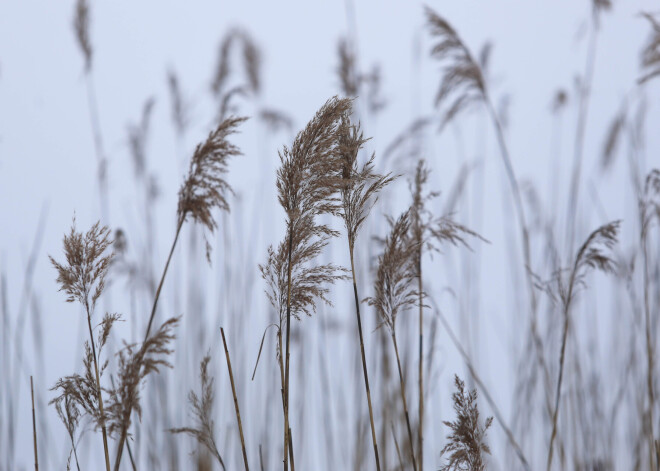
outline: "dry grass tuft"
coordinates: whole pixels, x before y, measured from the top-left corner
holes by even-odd
[[[211,357],[207,354],[200,363],[201,392],[199,397],[192,389],[189,393],[188,399],[196,424],[192,427],[171,428],[169,431],[176,434],[183,433],[195,438],[199,443],[205,446],[212,455],[216,458],[224,470],[225,468],[224,462],[217,448],[214,429],[213,410],[213,406],[215,394],[214,389],[214,379],[208,374],[208,367]]]
[[[350,249],[353,250],[358,233],[378,198],[379,192],[396,178],[391,173],[381,175],[374,172],[374,165],[375,153],[361,168],[358,163],[359,151],[367,140],[360,129],[360,125],[351,125],[347,118],[342,124],[342,131],[339,138],[339,147],[342,165],[341,170],[342,185],[341,189],[342,207],[340,214],[347,230]]]
[[[380,325],[386,324],[391,333],[395,331],[396,320],[399,313],[411,307],[417,303],[418,294],[414,288],[413,283],[417,277],[417,272],[414,255],[418,247],[410,237],[410,211],[406,211],[395,221],[389,219],[391,230],[384,242],[384,251],[379,257],[373,296],[366,299],[369,305],[374,306],[381,320]]]
[[[224,193],[233,191],[223,176],[228,172],[228,161],[230,157],[241,155],[239,148],[228,141],[226,137],[237,132],[237,127],[248,118],[236,118],[232,117],[225,120],[212,132],[204,143],[197,146],[191,160],[188,175],[180,188],[177,214],[181,225],[189,215],[194,221],[203,225],[212,233],[217,226],[212,214],[212,209],[216,208],[229,212],[229,206]],[[210,257],[210,247],[207,242],[207,258]]]
[[[106,249],[112,244],[109,229],[98,222],[85,234],[80,233],[75,230],[75,218],[69,234],[63,238],[64,250],[67,264],[61,264],[52,257],[48,257],[58,273],[57,282],[60,286],[60,291],[64,291],[68,294],[67,302],[79,301],[88,311],[88,315],[92,314],[97,301],[105,286],[105,279],[113,254],[105,254]]]
[[[354,97],[358,95],[359,81],[356,69],[356,58],[347,39],[341,38],[337,47],[339,59],[339,65],[337,71],[340,81],[341,89],[345,97]]]
[[[475,103],[481,101],[486,94],[485,80],[479,65],[452,26],[443,18],[437,14],[430,8],[426,6],[425,10],[431,34],[436,41],[430,54],[435,58],[444,63],[444,74],[435,99],[436,107],[447,101],[452,101],[445,112],[442,122],[443,126],[461,111]]]
[[[452,394],[453,406],[457,416],[456,420],[452,422],[447,421],[443,422],[452,432],[447,436],[448,442],[441,451],[441,456],[449,453],[448,462],[440,468],[440,471],[482,471],[486,469],[484,461],[484,454],[490,454],[490,450],[485,441],[486,432],[492,423],[493,417],[487,418],[484,425],[480,425],[476,390],[466,392],[464,382],[455,375],[456,392]]]
[[[110,434],[126,437],[131,424],[131,411],[135,411],[140,419],[142,410],[140,403],[140,387],[145,378],[151,373],[158,373],[162,367],[172,368],[167,358],[173,351],[169,346],[176,337],[173,332],[181,318],[177,317],[166,321],[143,343],[138,348],[138,344],[126,344],[122,350],[117,354],[118,360],[117,387],[110,391],[111,399],[107,408],[108,422],[108,430]]]
[[[642,51],[641,60],[641,65],[644,75],[637,80],[641,84],[646,82],[660,75],[660,22],[657,16],[646,12],[641,15],[648,20],[651,25],[652,30],[648,40]]]
[[[261,54],[258,47],[252,37],[245,31],[240,29],[234,28],[227,33],[221,41],[216,72],[211,87],[214,94],[218,97],[222,96],[224,91],[225,86],[230,74],[230,59],[233,46],[238,43],[241,48],[243,65],[249,89],[255,95],[260,92],[261,84]]]

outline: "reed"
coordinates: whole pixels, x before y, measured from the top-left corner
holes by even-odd
[[[395,178],[390,175],[379,175],[373,172],[374,155],[361,168],[358,164],[358,156],[366,140],[360,130],[359,125],[351,125],[346,119],[342,124],[343,131],[340,135],[340,146],[342,161],[341,175],[342,183],[341,193],[342,205],[341,215],[346,229],[351,267],[356,316],[364,380],[368,406],[373,447],[377,471],[381,469],[380,464],[369,381],[360,311],[360,301],[357,284],[354,259],[355,243],[360,230],[367,218],[381,191]]]

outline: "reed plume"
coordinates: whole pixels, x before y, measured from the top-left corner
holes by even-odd
[[[224,194],[232,191],[224,177],[227,172],[229,158],[241,154],[240,150],[227,140],[228,136],[236,132],[236,127],[247,118],[228,118],[220,123],[216,129],[211,132],[204,143],[198,144],[192,157],[188,173],[180,189],[177,211],[177,226],[174,239],[157,289],[155,294],[150,316],[141,348],[134,350],[126,350],[129,358],[125,363],[136,371],[155,371],[142,363],[146,361],[151,347],[162,348],[164,340],[169,338],[178,318],[173,318],[165,322],[151,338],[150,333],[162,289],[183,224],[190,218],[203,226],[212,233],[217,225],[212,213],[214,209],[229,211],[229,205]],[[123,451],[123,447],[128,431],[128,426],[122,428],[115,463],[117,470]],[[122,415],[130,420],[131,410],[138,402],[132,401]],[[210,245],[206,240],[206,256],[210,263]]]
[[[360,311],[360,306],[354,262],[354,253],[355,243],[361,227],[366,220],[382,189],[394,180],[391,174],[383,175],[376,174],[373,169],[374,154],[361,168],[358,163],[358,155],[366,141],[358,125],[351,125],[346,117],[342,123],[342,132],[340,133],[339,146],[342,162],[341,174],[342,182],[341,192],[342,206],[340,214],[344,222],[347,234],[357,321],[364,380],[369,410],[371,431],[377,470],[380,470],[380,460],[378,450],[366,359]]]
[[[642,51],[641,59],[641,63],[643,74],[638,80],[638,83],[642,84],[660,75],[660,22],[657,16],[650,13],[645,12],[641,15],[648,20],[652,28],[652,30],[647,42]]]
[[[248,90],[255,95],[259,94],[261,87],[261,53],[256,43],[249,33],[239,28],[233,28],[225,35],[221,41],[215,75],[211,85],[211,89],[215,96],[219,98],[224,95],[226,83],[229,77],[231,69],[230,67],[231,51],[235,49],[234,45],[237,44],[241,47],[242,61]]]
[[[484,425],[480,424],[476,390],[466,392],[464,383],[459,377],[455,376],[456,392],[452,393],[453,407],[457,417],[455,421],[443,421],[445,425],[451,429],[451,433],[447,436],[448,442],[441,451],[441,456],[449,454],[447,463],[441,467],[439,471],[484,471],[486,467],[484,460],[484,454],[490,454],[490,449],[485,442],[486,432],[492,423],[493,417],[487,418]]]
[[[331,264],[316,266],[307,266],[327,244],[330,237],[336,236],[337,232],[326,225],[317,223],[315,218],[324,214],[339,215],[340,201],[336,195],[340,188],[341,181],[337,176],[341,168],[341,158],[338,145],[338,132],[342,118],[351,110],[351,100],[334,97],[326,102],[317,112],[315,116],[295,138],[291,149],[285,146],[279,154],[281,165],[277,172],[278,201],[286,213],[286,236],[276,250],[269,246],[267,263],[259,267],[267,286],[267,296],[279,315],[279,355],[283,384],[284,433],[284,469],[288,471],[289,427],[288,403],[289,393],[290,323],[292,314],[296,319],[303,313],[310,315],[315,311],[317,299],[329,303],[326,295],[331,284],[346,277],[339,268]],[[286,320],[285,366],[282,365],[282,324]]]
[[[66,302],[78,302],[85,308],[89,333],[89,341],[86,345],[86,378],[75,375],[76,380],[69,384],[71,391],[76,393],[80,401],[88,405],[87,412],[94,416],[102,431],[106,467],[106,471],[110,471],[110,466],[104,408],[98,361],[91,320],[97,302],[105,287],[105,278],[114,253],[106,253],[112,242],[109,235],[111,231],[105,226],[101,227],[99,222],[93,225],[87,233],[83,234],[75,230],[75,218],[69,234],[64,237],[63,243],[66,262],[62,265],[52,257],[48,257],[58,273],[57,282],[62,290],[68,295]],[[59,387],[63,379],[60,379],[54,389]],[[63,393],[67,394],[67,388],[63,387]],[[91,369],[92,362],[94,367],[94,376]]]
[[[552,428],[547,461],[547,470],[550,471],[553,457],[553,447],[557,432],[557,424],[560,405],[561,391],[565,360],[565,353],[570,321],[570,307],[579,290],[585,286],[585,278],[592,270],[598,270],[607,273],[614,273],[616,265],[611,252],[617,241],[620,221],[615,221],[604,225],[592,232],[577,252],[572,267],[568,272],[568,278],[566,271],[560,271],[548,282],[538,285],[554,300],[560,302],[563,314],[563,327],[559,363],[559,368],[552,422]]]
[[[213,407],[215,395],[214,386],[214,378],[208,374],[208,365],[211,359],[210,355],[206,355],[200,363],[200,371],[201,391],[199,396],[192,390],[189,392],[188,399],[192,413],[195,419],[194,426],[169,429],[170,432],[175,434],[184,433],[196,439],[201,445],[205,446],[212,455],[217,459],[224,471],[225,465],[221,455],[217,448],[214,428],[213,411]]]
[[[379,326],[386,325],[389,331],[394,347],[400,382],[400,388],[407,428],[410,452],[414,470],[417,470],[413,440],[405,391],[405,387],[396,337],[396,322],[398,315],[416,304],[419,296],[414,289],[413,284],[417,275],[414,255],[417,247],[410,235],[410,209],[395,221],[389,220],[391,227],[390,232],[384,242],[384,249],[378,260],[378,266],[374,289],[374,296],[367,298],[368,304],[374,306],[381,320]]]

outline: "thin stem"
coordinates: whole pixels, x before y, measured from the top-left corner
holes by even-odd
[[[287,312],[286,335],[285,375],[284,388],[284,471],[288,471],[288,456],[287,451],[289,448],[288,444],[289,436],[289,387],[290,341],[291,300],[291,283],[292,269],[291,265],[293,240],[293,228],[289,220],[288,239],[288,269],[287,292]]]
[[[185,215],[182,215],[179,219],[174,239],[158,286],[155,296],[149,320],[143,342],[144,343],[149,337],[150,330],[156,313],[157,306],[166,275],[180,234],[185,219]]]
[[[179,218],[175,235],[160,281],[155,295],[149,320],[145,333],[143,344],[146,342],[149,337],[150,330],[155,316],[160,295],[168,270],[186,215],[182,214]],[[127,431],[127,427],[123,427],[123,430],[121,431],[119,443],[117,449],[115,463],[115,471],[118,471],[123,451],[124,444],[126,441]],[[132,409],[125,414],[129,417],[132,412]]]
[[[38,471],[38,455],[37,436],[34,401],[33,376],[30,376],[31,395],[32,403],[32,414],[33,436],[34,449],[35,467],[35,471]]]
[[[363,373],[368,404],[372,437],[374,452],[376,463],[376,469],[380,471],[380,462],[377,443],[371,397],[365,352],[361,319],[359,298],[357,288],[356,277],[354,263],[353,248],[349,238],[349,247],[353,285],[355,303],[356,309],[357,325],[358,329]]]
[[[418,399],[419,405],[418,444],[419,470],[423,471],[423,430],[424,408],[423,370],[423,288],[422,275],[421,244],[418,250],[417,255],[418,288],[419,310],[419,366],[418,372],[419,380],[419,395]]]
[[[574,229],[576,214],[578,209],[579,191],[579,187],[584,149],[584,142],[589,106],[590,91],[593,81],[597,40],[597,26],[594,19],[590,33],[589,48],[587,55],[586,62],[585,82],[580,91],[579,98],[579,113],[576,132],[574,148],[574,164],[571,182],[568,204],[567,239],[568,253],[573,253]]]
[[[649,466],[652,471],[656,470],[657,462],[654,466],[655,448],[653,415],[655,399],[654,401],[653,381],[654,357],[652,338],[651,335],[651,324],[649,294],[649,274],[648,253],[646,239],[646,230],[643,230],[642,243],[644,262],[644,288],[645,326],[647,357],[647,389],[649,401],[648,418],[647,416],[648,424],[649,454]]]
[[[91,314],[88,302],[86,300],[85,304],[87,316],[90,340],[94,363],[96,379],[96,385],[99,404],[99,411],[101,419],[102,436],[103,440],[105,459],[106,467],[106,471],[110,471],[110,461],[108,449],[107,434],[105,423],[105,418],[103,402],[101,390],[99,371],[92,328],[91,323]]]
[[[245,443],[241,419],[240,414],[239,405],[236,393],[234,379],[227,345],[223,328],[221,326],[221,334],[223,342],[230,379],[236,414],[239,430],[242,448],[245,470],[249,471],[249,468]]]
[[[292,438],[292,434],[291,429],[289,426],[288,433],[289,453],[290,457],[291,471],[295,471],[295,463],[293,451]]]
[[[396,449],[399,462],[399,468],[397,469],[403,470],[404,468],[402,459],[399,446],[398,441],[396,437],[395,431],[393,423],[391,423],[391,429]]]
[[[417,470],[412,434],[406,398],[405,391],[405,386],[403,378],[402,371],[396,338],[395,332],[393,328],[392,333],[392,340],[394,345],[400,381],[400,388],[406,421],[409,441],[410,450],[412,461],[414,471],[418,471]]]
[[[565,353],[568,335],[570,306],[572,299],[578,260],[576,259],[569,282],[567,296],[564,301],[564,324],[563,329],[559,363],[559,369],[555,400],[555,405],[552,420],[552,431],[550,441],[546,471],[550,471],[553,457],[553,446],[557,433],[558,416],[560,407],[561,389],[565,360]]]

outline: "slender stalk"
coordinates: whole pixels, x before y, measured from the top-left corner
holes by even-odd
[[[32,414],[33,436],[34,449],[35,467],[35,471],[38,471],[38,454],[37,437],[36,424],[35,413],[34,400],[33,377],[30,375],[31,396],[32,402]]]
[[[155,316],[160,295],[169,266],[185,219],[185,214],[179,217],[175,235],[161,278],[155,295],[149,320],[145,333],[143,344],[148,339],[151,327]],[[125,444],[128,430],[124,429],[121,433],[119,442],[116,453],[115,466],[115,471],[119,471],[119,468],[123,451],[124,444]],[[90,329],[90,336],[91,334],[91,327]]]
[[[287,311],[286,334],[285,378],[284,385],[284,471],[288,471],[288,456],[287,451],[289,448],[288,444],[289,436],[289,387],[290,341],[291,300],[291,283],[292,269],[291,265],[292,255],[293,233],[292,232],[291,221],[289,221],[288,238],[288,265],[287,298]],[[292,450],[289,452],[293,455]]]
[[[652,471],[656,471],[658,463],[654,463],[655,452],[654,427],[653,416],[655,399],[654,401],[653,380],[654,358],[653,346],[651,334],[651,324],[649,294],[649,273],[648,254],[646,238],[646,230],[643,230],[642,243],[644,262],[644,296],[645,318],[646,350],[647,348],[647,389],[649,401],[648,419],[649,461],[649,466]]]
[[[404,468],[402,458],[398,441],[396,437],[395,431],[393,423],[391,423],[391,428],[392,434],[394,441],[398,458],[399,462],[399,468],[397,469],[403,470]]]
[[[289,450],[291,469],[293,471],[295,471],[295,464],[293,450],[292,441],[292,437],[291,428],[289,428],[288,431],[288,436]]]
[[[236,414],[239,430],[242,448],[245,470],[249,471],[249,468],[245,443],[239,407],[238,401],[235,388],[235,384],[233,375],[232,370],[230,358],[223,328],[221,326],[221,334],[223,342],[230,379]]]
[[[423,471],[423,430],[424,408],[423,368],[423,288],[422,275],[421,244],[417,254],[418,291],[419,303],[419,364],[418,368],[419,386],[419,395],[418,399],[419,405],[418,444],[419,471]]]
[[[99,404],[99,411],[101,418],[102,437],[103,439],[104,451],[106,467],[106,471],[110,471],[110,461],[108,449],[107,434],[105,423],[105,419],[103,401],[102,397],[99,372],[94,340],[91,322],[91,314],[88,302],[86,300],[85,305],[87,313],[88,327],[94,363],[96,379],[96,385]]]
[[[174,240],[171,247],[157,290],[155,296],[149,320],[143,342],[146,342],[149,336],[150,331],[156,312],[157,306],[166,275],[180,234],[185,219],[185,215],[180,217],[178,222]]]
[[[361,319],[359,298],[357,288],[356,277],[354,263],[353,248],[349,237],[349,246],[353,286],[356,310],[357,325],[358,329],[363,370],[363,373],[368,404],[372,437],[374,452],[376,463],[376,469],[380,471],[380,462],[377,443],[371,397],[365,352]]]
[[[564,306],[564,322],[560,355],[560,360],[554,410],[552,420],[553,425],[549,447],[547,466],[546,470],[550,471],[553,457],[553,446],[557,433],[558,414],[560,408],[561,388],[563,376],[565,360],[565,353],[567,341],[569,325],[569,314],[570,306],[573,294],[573,289],[575,282],[576,267],[575,266],[571,273],[571,277],[569,282],[568,293]]]
[[[579,94],[579,112],[574,147],[574,164],[568,202],[567,241],[568,249],[568,253],[573,253],[573,248],[576,214],[578,209],[579,191],[579,187],[581,172],[584,149],[584,142],[589,106],[590,91],[593,80],[597,40],[597,26],[594,20],[590,33],[589,46],[586,61],[585,82]]]
[[[392,339],[394,346],[398,369],[400,381],[400,387],[402,400],[403,404],[407,427],[409,442],[411,456],[414,470],[417,471],[417,467],[416,462],[411,428],[405,392],[405,386],[403,378],[395,331],[392,329]]]

